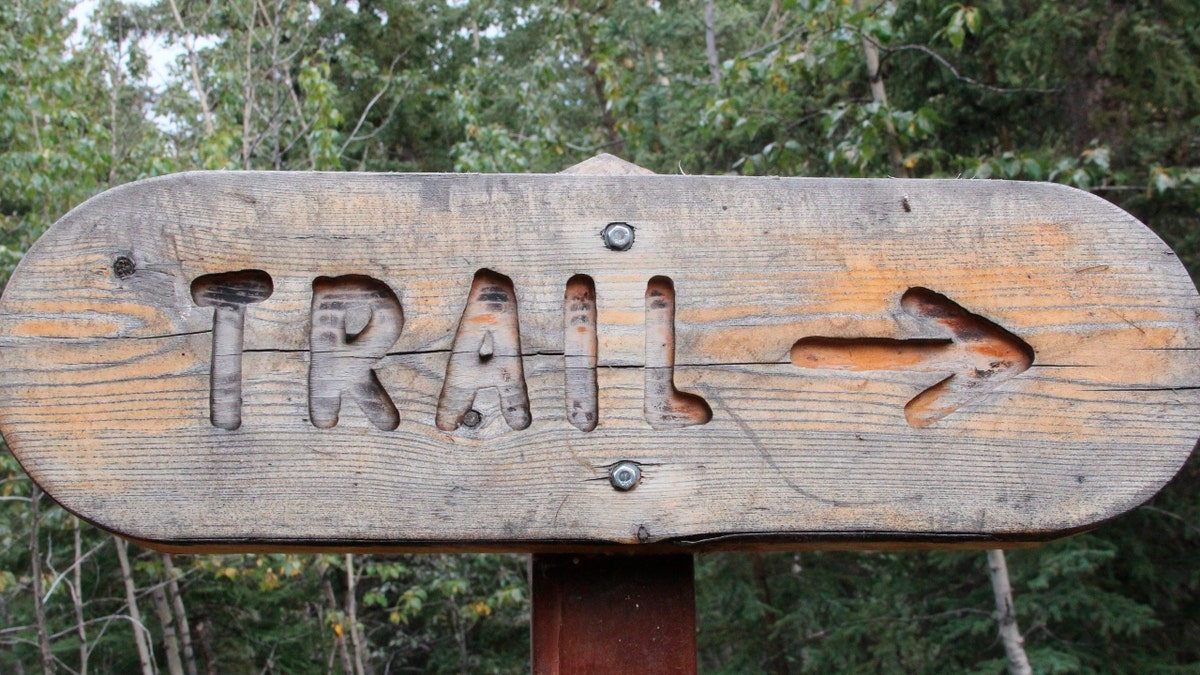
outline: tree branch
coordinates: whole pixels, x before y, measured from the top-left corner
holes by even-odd
[[[367,116],[382,96],[387,92],[391,85],[395,67],[398,62],[407,52],[407,50],[396,55],[391,62],[389,68],[388,73],[383,86],[375,95],[364,109],[357,122],[347,139],[339,151],[339,156],[343,155],[349,145],[353,142],[360,140],[366,140],[378,132],[378,129],[367,136],[360,138],[355,137],[357,133],[365,122]],[[391,116],[389,113],[388,119],[389,121]]]
[[[1000,87],[984,83],[963,74],[945,58],[933,50],[922,45],[910,44],[883,47],[875,43],[881,49],[885,52],[883,59],[884,60],[897,53],[910,51],[924,54],[932,58],[951,73],[955,79],[966,84],[996,93],[1007,94],[1027,93],[1050,94],[1062,92],[1064,89],[1060,87],[1052,88]],[[863,39],[873,41],[870,37],[864,34]]]
[[[786,42],[799,33],[803,26],[797,26],[779,38],[761,46],[742,53],[740,56],[743,59],[748,59],[779,46]]]
[[[212,112],[208,105],[207,94],[202,85],[194,49],[194,34],[184,25],[182,17],[175,0],[168,0],[176,24],[180,31],[184,44],[192,83],[200,105],[206,133],[211,136],[215,131]]]
[[[1156,507],[1149,505],[1143,505],[1137,510],[1143,510],[1163,515],[1175,520],[1183,524],[1187,530],[1195,533],[1200,534],[1200,528],[1183,517],[1172,512]]]
[[[102,547],[107,544],[107,540],[103,540],[91,549],[85,554],[77,558],[75,562],[68,568],[57,574],[49,589],[45,593],[42,599],[43,603],[47,601],[53,593],[56,588],[68,574],[77,569],[82,562],[95,553]]]

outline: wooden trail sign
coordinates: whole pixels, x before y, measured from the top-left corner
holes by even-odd
[[[65,216],[28,252],[0,300],[0,429],[29,474],[68,510],[126,536],[169,551],[311,547],[545,551],[586,546],[726,548],[769,545],[1032,542],[1093,526],[1143,502],[1172,477],[1200,437],[1200,296],[1173,253],[1140,223],[1100,199],[1061,186],[1008,182],[571,175],[431,175],[187,173],[106,191]]]

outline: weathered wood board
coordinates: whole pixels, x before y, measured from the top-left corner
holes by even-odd
[[[203,549],[337,546],[531,550],[623,544],[719,548],[769,544],[1035,541],[1093,526],[1147,500],[1179,469],[1200,435],[1200,296],[1172,251],[1133,218],[1095,197],[1053,185],[986,181],[846,180],[664,176],[189,173],[135,183],[105,192],[65,216],[27,254],[0,300],[0,429],[27,471],[63,506],[104,527],[161,547]],[[642,474],[633,490],[615,490],[607,474],[620,461],[633,462]],[[627,250],[608,248],[602,233],[611,222],[629,225],[635,240]]]

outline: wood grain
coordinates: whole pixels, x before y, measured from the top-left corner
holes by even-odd
[[[1128,214],[1084,193],[1053,185],[986,181],[849,180],[621,175],[418,175],[223,173],[185,173],[108,190],[65,216],[26,255],[0,301],[0,429],[28,472],[65,507],[98,524],[160,547],[214,550],[353,546],[365,549],[543,550],[597,546],[719,548],[827,544],[942,544],[1036,541],[1093,526],[1147,500],[1179,469],[1200,435],[1200,296],[1169,248]],[[968,351],[971,345],[902,302],[913,289],[925,289],[1017,337],[1032,353],[1031,364],[918,426],[905,417],[909,402],[961,372],[974,356],[912,357],[931,367],[901,367],[886,358],[878,369],[797,366],[795,347],[919,340]],[[246,270],[268,274],[273,288],[268,298],[243,305],[239,424],[215,415],[213,372],[214,313],[192,297],[196,279]],[[647,334],[662,323],[646,300],[653,278],[669,279],[673,294],[673,385],[702,399],[712,411],[707,423],[656,429],[646,417],[647,365],[664,354],[647,352]],[[569,388],[586,401],[588,383],[568,387],[568,359],[588,359],[588,340],[567,343],[570,279],[590,277],[594,312],[596,426],[587,431],[570,415]],[[317,279],[372,279],[395,296],[402,316],[386,320],[389,303],[322,310]],[[336,421],[310,413],[310,375],[324,363],[342,384]],[[512,297],[495,312],[470,313],[479,273],[510,280]],[[607,469],[623,459],[640,464],[643,479],[634,490],[619,493],[608,484]],[[632,224],[637,240],[627,252],[606,249],[599,233],[612,221]],[[396,408],[395,424],[363,404],[372,376]],[[517,363],[528,399],[528,425],[512,404]],[[398,330],[392,342],[356,341],[384,324]],[[468,395],[478,423],[470,427],[457,417]],[[313,323],[334,320],[331,351]]]
[[[452,431],[460,427],[469,413],[480,419],[467,426],[476,427],[481,420],[480,412],[473,407],[481,390],[494,390],[499,397],[501,416],[511,430],[524,430],[531,424],[531,418],[523,364],[516,293],[511,279],[490,270],[483,270],[475,275],[451,350],[435,423],[442,431]]]

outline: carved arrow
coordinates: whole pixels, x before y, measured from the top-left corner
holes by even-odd
[[[1027,370],[1033,363],[1034,353],[1031,347],[1017,336],[985,318],[968,311],[945,296],[924,288],[916,287],[908,290],[900,300],[901,309],[926,324],[950,335],[945,339],[914,339],[806,337],[796,342],[791,351],[791,361],[796,367],[860,371],[871,370],[898,370],[946,373],[950,375],[910,400],[905,407],[905,417],[912,427],[923,428],[988,394],[997,386]]]

